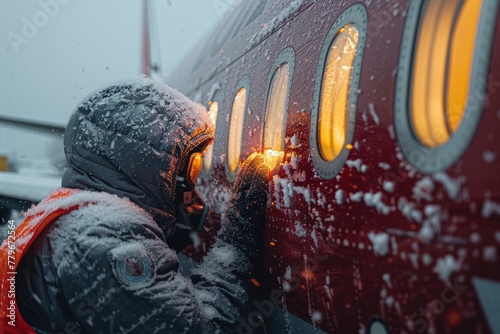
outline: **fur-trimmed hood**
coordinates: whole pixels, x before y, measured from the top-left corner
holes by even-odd
[[[179,168],[194,149],[202,149],[208,145],[213,138],[213,125],[205,108],[199,104],[193,102],[172,88],[147,78],[140,78],[132,81],[122,82],[94,92],[79,104],[69,120],[64,137],[64,149],[69,167],[63,172],[62,187],[103,191],[121,196],[125,196],[149,212],[163,231],[167,231],[175,221],[175,210],[174,199],[176,182]]]

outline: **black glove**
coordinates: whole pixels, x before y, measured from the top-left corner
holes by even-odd
[[[259,258],[259,254],[262,243],[261,236],[265,218],[268,193],[268,180],[269,168],[265,163],[265,157],[260,154],[252,154],[243,164],[234,184],[234,192],[230,200],[220,231],[213,247],[198,267],[193,270],[192,280],[195,284],[195,288],[207,292],[199,295],[207,296],[202,302],[210,308],[214,323],[209,322],[207,326],[218,326],[207,330],[211,333],[236,333],[239,325],[238,317],[248,313],[247,305],[249,298],[251,284],[248,280]]]
[[[234,192],[230,200],[219,236],[220,239],[233,245],[245,253],[250,259],[254,259],[257,255],[261,244],[260,240],[262,228],[265,222],[268,193],[268,182],[269,168],[265,162],[265,157],[261,154],[255,153],[248,157],[242,166],[234,184]]]
[[[237,210],[241,217],[249,221],[257,221],[262,220],[265,216],[268,193],[268,182],[269,168],[265,161],[264,155],[258,153],[254,153],[247,158],[242,166],[234,184],[234,193],[231,199],[231,203]]]

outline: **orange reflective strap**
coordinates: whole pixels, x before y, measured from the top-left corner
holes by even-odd
[[[26,252],[37,237],[50,223],[59,217],[78,208],[78,204],[71,207],[47,212],[42,212],[35,215],[27,216],[23,222],[16,228],[14,233],[10,235],[3,242],[0,249],[0,334],[6,333],[11,334],[18,333],[31,334],[36,332],[23,320],[18,308],[15,293],[15,283],[17,266]],[[52,194],[46,199],[39,204],[40,205],[66,197],[78,191],[70,189],[66,189],[62,188]]]

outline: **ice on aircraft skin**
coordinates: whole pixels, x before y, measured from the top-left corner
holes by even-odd
[[[454,179],[449,176],[446,173],[442,172],[438,172],[440,173],[435,173],[433,176],[434,180],[441,183],[451,199],[455,199],[459,196],[462,184],[466,181],[465,176],[462,176],[457,179]]]
[[[489,163],[493,163],[496,161],[497,157],[496,153],[493,152],[488,150],[485,150],[482,155],[482,158],[484,162]]]
[[[348,160],[346,161],[346,165],[351,168],[355,168],[360,172],[365,173],[367,169],[367,166],[363,164],[361,159],[357,158],[359,159],[353,160]]]
[[[363,194],[365,194],[361,191],[355,193],[350,195],[349,197],[351,201],[356,202],[361,202],[362,198],[363,200]]]
[[[461,261],[460,261],[456,259],[451,255],[446,255],[445,257],[437,259],[437,261],[436,265],[433,269],[433,270],[438,276],[441,280],[445,281],[449,281],[450,275],[454,272],[460,270],[461,266]]]
[[[482,211],[482,217],[487,218],[489,218],[494,215],[499,216],[500,216],[500,204],[495,202],[488,199],[484,201]]]
[[[344,191],[341,189],[337,189],[335,193],[335,200],[339,206],[343,204],[344,195]]]
[[[395,185],[393,181],[384,181],[383,184],[383,189],[388,192],[391,193],[395,192],[394,191],[394,187]]]
[[[368,235],[369,238],[372,243],[373,247],[373,251],[377,254],[381,256],[386,256],[389,252],[389,236],[387,233],[383,232],[375,233],[377,232],[369,232]]]
[[[375,193],[369,192],[364,194],[364,201],[367,206],[371,207],[375,207],[379,213],[386,215],[390,214],[391,208],[384,203],[382,199],[382,194],[380,191]]]
[[[372,117],[376,125],[380,125],[380,119],[376,111],[374,104],[370,102],[369,105],[369,110]]]

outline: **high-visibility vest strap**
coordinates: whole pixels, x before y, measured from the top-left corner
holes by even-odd
[[[0,250],[0,305],[2,305],[0,312],[0,334],[4,333],[9,334],[19,333],[28,334],[35,334],[35,332],[23,319],[18,308],[15,293],[15,283],[17,267],[26,252],[39,235],[48,225],[59,217],[78,208],[80,205],[75,205],[68,208],[57,208],[57,205],[49,205],[55,209],[44,211],[34,215],[27,216],[21,224],[16,228],[14,233],[10,235],[2,243]],[[61,188],[40,203],[39,206],[56,201],[69,196],[79,190]]]

